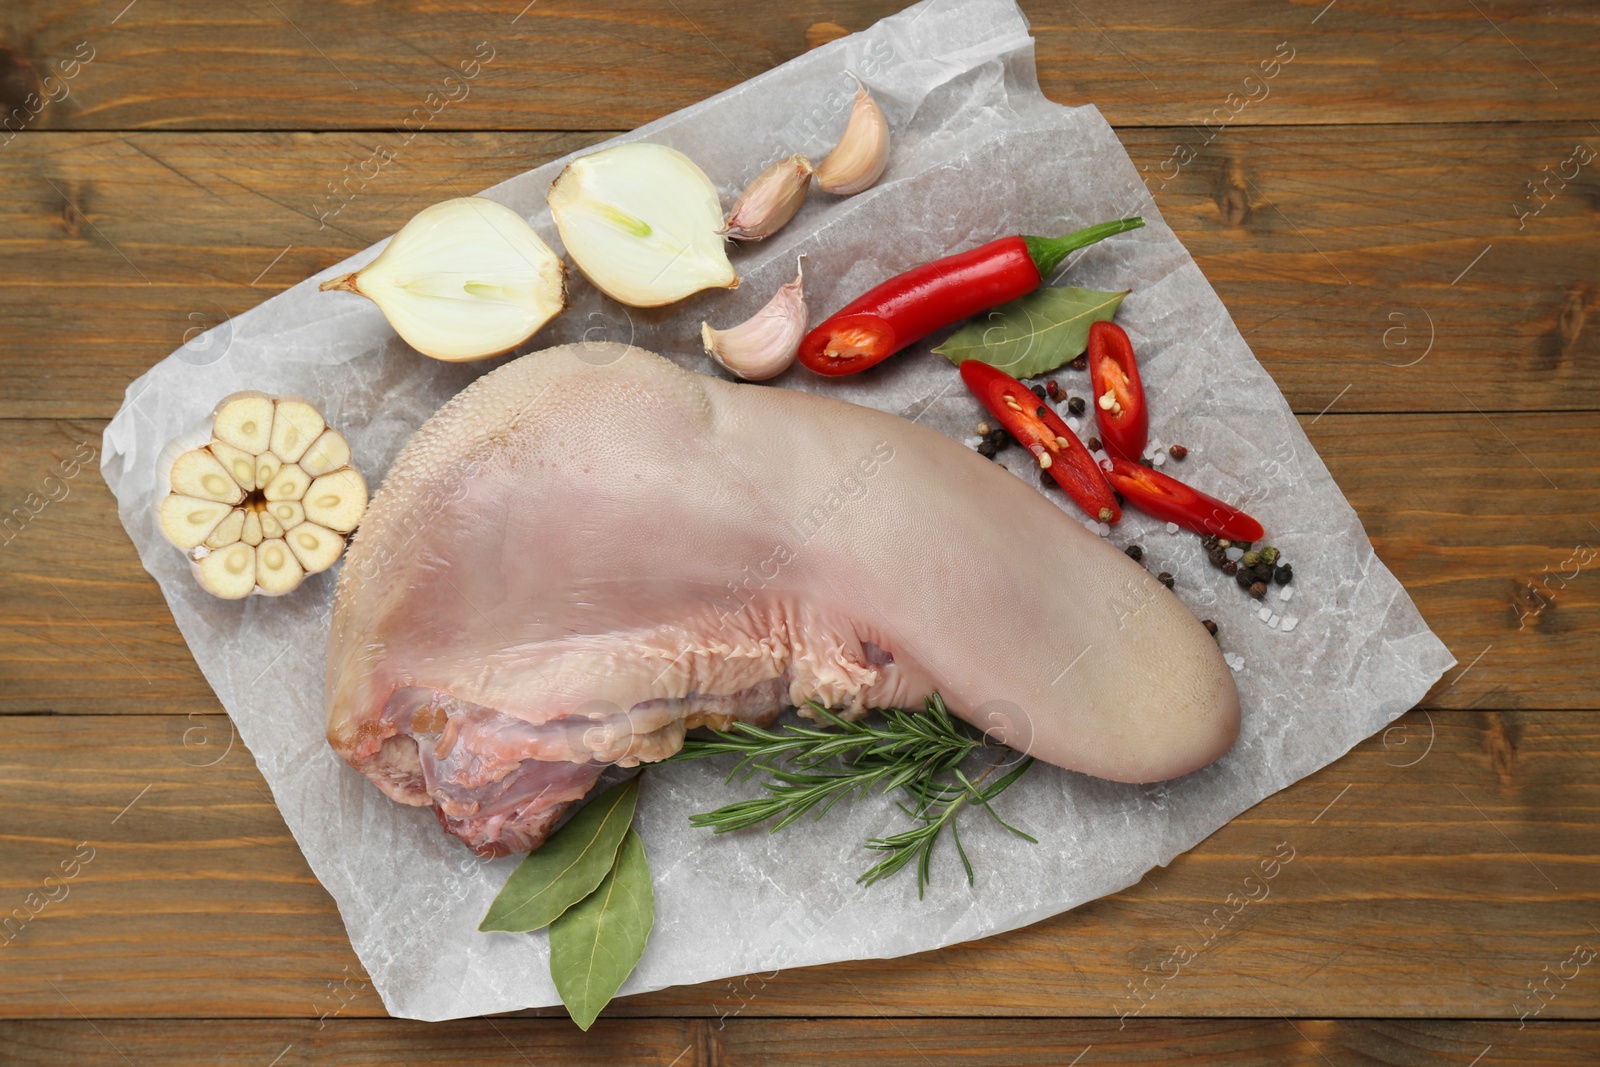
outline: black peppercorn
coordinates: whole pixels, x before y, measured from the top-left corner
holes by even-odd
[[[1141,457],[1138,461],[1139,465],[1149,468],[1153,468],[1153,462],[1149,459]]]
[[[1209,620],[1204,620],[1202,624],[1211,635],[1214,636],[1218,633],[1218,626],[1214,621],[1207,619]]]
[[[1232,560],[1228,560],[1224,556],[1224,560],[1221,566],[1225,574],[1232,576],[1238,574],[1238,563]]]
[[[1225,551],[1219,548],[1212,548],[1208,553],[1208,558],[1212,565],[1221,568],[1228,562]]]
[[[1169,589],[1173,588],[1175,584],[1174,576],[1169,572],[1163,571],[1158,574],[1157,579],[1160,583]]]
[[[1235,577],[1240,587],[1248,590],[1254,581],[1253,577],[1248,570],[1241,569],[1236,569]]]
[[[1081,397],[1073,396],[1069,398],[1067,406],[1069,413],[1075,416],[1079,416],[1083,415],[1086,409],[1085,401]]]
[[[1088,448],[1092,452],[1097,451],[1101,449],[1101,441],[1096,437],[1090,437],[1086,443]]]
[[[1044,399],[1046,396],[1046,391],[1044,387],[1036,384],[1030,386],[1031,391],[1040,399]]]
[[[1141,561],[1143,557],[1143,551],[1141,546],[1136,545],[1130,545],[1125,548],[1125,553],[1131,558],[1136,561]]]
[[[1292,580],[1293,576],[1292,567],[1288,564],[1282,564],[1277,567],[1274,572],[1274,579],[1277,585],[1288,585]]]
[[[1071,369],[1081,371],[1086,369],[1087,363],[1086,355],[1080,355],[1072,360],[1069,365]]]

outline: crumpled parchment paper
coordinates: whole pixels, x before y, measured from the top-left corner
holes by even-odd
[[[1360,523],[1201,272],[1164,222],[1113,132],[1093,107],[1062,108],[1039,93],[1026,20],[1008,0],[930,0],[616,140],[655,140],[687,152],[719,184],[726,204],[766,163],[797,150],[819,160],[841,131],[859,74],[888,113],[896,144],[884,180],[848,200],[814,192],[796,219],[776,237],[735,252],[742,286],[651,311],[623,310],[574,276],[574,304],[527,348],[585,339],[630,342],[715,374],[697,339],[702,317],[721,327],[743,320],[792,276],[803,251],[812,322],[903,268],[1013,232],[1056,234],[1136,213],[1149,225],[1079,253],[1067,269],[1070,285],[1132,290],[1119,314],[1139,353],[1156,437],[1191,449],[1181,475],[1212,494],[1248,505],[1297,570],[1290,602],[1267,595],[1278,628],[1203,559],[1198,541],[1130,511],[1112,538],[1144,545],[1151,571],[1172,571],[1178,594],[1202,617],[1218,621],[1245,707],[1241,740],[1223,760],[1183,779],[1148,788],[1110,783],[1040,765],[1002,798],[1003,816],[1040,839],[1031,846],[976,816],[962,835],[980,873],[969,888],[946,842],[927,899],[919,903],[911,872],[864,890],[854,880],[877,857],[859,844],[907,822],[886,796],[838,807],[825,823],[721,836],[690,828],[687,816],[753,793],[756,784],[725,786],[717,762],[655,766],[644,775],[638,822],[654,869],[657,927],[623,994],[785,967],[907,954],[1016,928],[1133,884],[1270,794],[1325,765],[1411,707],[1454,660],[1374,553]],[[452,394],[499,362],[451,366],[420,357],[397,340],[374,305],[351,295],[317,293],[319,281],[371,261],[376,245],[188,344],[133,383],[104,437],[103,471],[123,521],[201,667],[249,747],[313,870],[336,900],[356,951],[391,1014],[430,1021],[556,1003],[544,935],[478,934],[476,925],[517,859],[478,860],[441,832],[430,810],[397,806],[334,756],[323,737],[323,677],[333,575],[318,576],[288,598],[219,602],[202,592],[155,524],[156,457],[167,440],[203,419],[220,397],[243,388],[309,397],[350,438],[356,463],[375,486],[407,437]],[[915,419],[962,439],[981,414],[946,360],[927,352],[937,337],[862,377],[824,380],[795,368],[776,384],[823,392]],[[520,211],[560,250],[543,198],[563,159],[491,188],[485,194]],[[1035,483],[1041,472],[1013,449],[1014,472]]]

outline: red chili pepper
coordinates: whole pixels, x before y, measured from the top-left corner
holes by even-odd
[[[1141,457],[1148,442],[1148,412],[1133,348],[1125,331],[1114,323],[1102,321],[1091,324],[1087,345],[1087,360],[1092,382],[1094,411],[1101,438],[1109,454],[1136,462]]]
[[[1042,466],[1085,512],[1099,521],[1113,524],[1121,519],[1121,509],[1106,478],[1083,443],[1050,407],[1019,381],[981,360],[963,360],[958,371],[966,385],[1010,434],[1039,460]]]
[[[1113,456],[1105,476],[1128,503],[1150,515],[1198,533],[1236,541],[1257,542],[1265,535],[1262,525],[1252,517],[1157,470]]]
[[[1130,218],[1099,224],[1062,237],[1011,236],[911,269],[886,281],[850,303],[809,332],[800,345],[799,360],[812,371],[829,376],[854,374],[874,365],[927,335],[986,309],[1014,300],[1036,289],[1070,252],[1144,224],[1141,218]]]

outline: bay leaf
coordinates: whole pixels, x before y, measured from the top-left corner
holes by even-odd
[[[1043,288],[972,319],[934,350],[958,365],[969,358],[983,361],[1019,379],[1038,376],[1066,364],[1085,351],[1090,327],[1096,321],[1110,321],[1128,291],[1108,292],[1072,287]]]
[[[574,1022],[585,1032],[639,962],[654,921],[654,904],[650,870],[641,837],[630,827],[617,854],[614,866],[594,892],[567,910],[550,925],[550,970],[555,985]]]
[[[634,815],[638,791],[638,777],[613,787],[593,799],[540,847],[526,857],[510,875],[479,926],[480,931],[524,932],[540,929],[595,891],[614,866],[618,851]]]

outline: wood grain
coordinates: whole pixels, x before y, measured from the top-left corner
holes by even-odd
[[[574,0],[489,0],[466,7],[413,0],[381,6],[299,0],[238,4],[172,0],[159,4],[21,2],[8,7],[0,74],[7,110],[23,104],[29,90],[60,98],[31,119],[41,129],[388,129],[401,123],[433,93],[459,95],[460,68],[481,46],[494,52],[464,98],[432,119],[435,128],[494,130],[631,128],[700,100],[792,58],[842,28],[856,31],[904,6],[899,0],[738,5],[721,0],[629,0],[597,6]],[[1054,100],[1095,103],[1118,125],[1196,124],[1230,105],[1229,94],[1261,96],[1260,85],[1243,82],[1283,47],[1294,59],[1270,83],[1271,93],[1238,114],[1241,124],[1589,120],[1600,79],[1589,56],[1600,42],[1600,13],[1580,0],[1536,4],[1522,0],[1461,4],[1432,0],[1399,8],[1367,1],[1166,0],[1130,5],[1109,0],[1023,0],[1035,36],[1041,85]],[[62,89],[40,81],[76,55],[91,58]]]
[[[1594,166],[1552,194],[1541,213],[1519,221],[1511,207],[1543,165],[1555,169],[1585,137],[1599,147],[1600,137],[1583,126],[1525,125],[1499,127],[1224,130],[1209,143],[1192,128],[1122,131],[1162,213],[1196,257],[1254,350],[1297,411],[1315,415],[1336,401],[1340,411],[1600,410],[1600,331],[1587,329],[1600,273],[1600,197]],[[605,134],[430,134],[409,142],[380,134],[25,134],[0,156],[0,252],[0,417],[104,418],[116,411],[128,382],[195,335],[390,233],[429,202],[474,191],[602,138]],[[380,143],[398,149],[394,163],[336,196],[327,187],[355,175]]]
[[[1600,486],[1600,414],[1483,415],[1475,413],[1407,417],[1334,413],[1301,418],[1322,458],[1362,518],[1379,552],[1464,667],[1483,653],[1473,667],[1440,681],[1425,707],[1596,708],[1600,660],[1593,652],[1600,629],[1600,569],[1593,550],[1600,542],[1593,506]],[[97,460],[66,481],[52,481],[64,459],[99,445],[103,424],[93,420],[0,420],[6,446],[0,463],[0,550],[0,711],[80,713],[186,713],[218,711],[215,697],[195,666],[153,579],[144,571],[115,513],[114,500],[99,478]],[[1248,647],[1249,635],[1222,635],[1225,647]],[[1208,572],[1196,582],[1222,580]]]
[[[1415,712],[1338,762],[1266,800],[1131,889],[1020,931],[898,960],[853,962],[656,992],[615,1002],[609,1014],[730,1018],[806,1015],[1116,1016],[1144,1009],[1142,1015],[1483,1017],[1515,1020],[1530,1008],[1527,984],[1562,969],[1577,944],[1600,941],[1590,924],[1600,893],[1600,712]],[[346,940],[337,914],[289,835],[251,759],[221,716],[10,716],[0,757],[0,893],[14,909],[87,844],[94,854],[0,953],[0,1017],[91,1017],[374,1016],[383,1012]],[[1596,963],[1551,992],[1539,1019],[1590,1018],[1600,1007]],[[1274,855],[1285,860],[1262,888],[1243,881]],[[1166,962],[1179,944],[1196,956],[1175,978]],[[1229,917],[1229,894],[1259,897]],[[977,857],[980,872],[1000,870],[999,861]],[[978,888],[998,889],[991,872]]]
[[[374,1067],[401,1062],[419,1067],[525,1067],[529,1064],[607,1067],[619,1063],[680,1067],[804,1067],[916,1067],[952,1063],[965,1067],[1062,1067],[1079,1055],[1083,1064],[1182,1063],[1236,1067],[1316,1067],[1350,1062],[1398,1067],[1459,1063],[1495,1050],[1480,1063],[1572,1064],[1600,1054],[1600,1027],[1591,1023],[1501,1023],[1449,1020],[1137,1020],[1120,1029],[1115,1021],[1018,1019],[998,1021],[888,1017],[877,1020],[731,1020],[723,1025],[700,1020],[601,1020],[585,1035],[563,1020],[487,1018],[440,1024],[338,1020],[330,1022],[237,1020],[177,1023],[127,1020],[0,1022],[0,1035],[15,1067],[40,1067],[67,1062],[84,1067],[125,1067],[128,1062],[190,1067],[221,1062],[263,1064],[276,1055],[271,1067]]]

